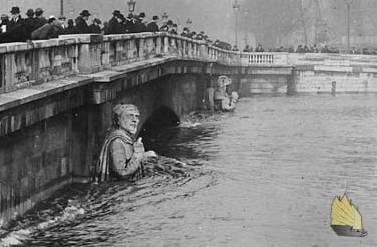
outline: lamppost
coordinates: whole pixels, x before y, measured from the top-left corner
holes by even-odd
[[[133,0],[131,0],[127,2],[129,10],[129,14],[130,12],[132,15],[133,11],[134,13],[135,7],[136,2]]]
[[[190,31],[191,27],[192,21],[189,17],[186,21],[186,26]]]
[[[60,16],[63,16],[64,14],[64,5],[63,0],[60,0]]]
[[[160,17],[162,17],[162,21],[164,25],[166,25],[168,18],[169,17],[167,13],[165,11],[162,16]]]
[[[350,11],[353,0],[344,0],[347,7],[347,51],[349,54],[350,50]]]
[[[240,6],[241,7],[237,0],[235,0],[234,4],[233,5],[233,11],[235,15],[235,44],[238,48],[238,14],[240,10]]]
[[[245,42],[245,48],[248,44],[248,16],[250,12],[248,9],[244,9],[243,12],[245,19],[244,26],[245,24],[245,38],[244,36]]]

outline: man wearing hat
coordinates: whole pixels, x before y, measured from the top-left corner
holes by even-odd
[[[113,31],[114,27],[118,25],[117,15],[118,17],[121,14],[119,10],[114,10],[112,14],[113,15],[111,19],[109,20],[107,29],[105,30],[105,34],[113,34]]]
[[[157,24],[159,19],[158,16],[154,16],[153,15],[152,20],[147,26],[147,32],[158,32],[159,30],[158,24]]]
[[[58,18],[58,20],[60,23],[64,31],[66,29],[67,25],[66,20],[67,22],[67,18],[63,15],[60,15]]]
[[[108,34],[122,34],[126,33],[125,24],[124,24],[126,20],[124,16],[124,15],[119,13],[119,14],[116,15],[115,18],[117,22],[110,25],[109,24]]]
[[[19,7],[12,7],[11,11],[10,11],[12,15],[11,19],[6,27],[6,33],[3,33],[0,38],[0,43],[15,42],[23,42],[27,40],[27,36],[24,21],[21,16]]]
[[[36,29],[42,26],[47,23],[47,20],[43,15],[44,12],[42,8],[36,8],[34,14],[35,12],[35,23]]]
[[[76,32],[77,34],[90,33],[90,29],[87,22],[88,22],[89,18],[91,15],[88,10],[83,10],[80,14],[76,19]]]
[[[136,21],[136,28],[135,28],[137,33],[146,32],[146,26],[144,22],[145,14],[144,12],[141,12],[138,17]]]
[[[101,22],[98,18],[94,18],[91,25],[89,26],[91,33],[93,33],[100,34],[101,32]]]
[[[68,35],[69,34],[75,34],[76,31],[75,28],[73,19],[68,19],[67,23],[67,27],[64,30],[64,34]]]
[[[169,33],[172,34],[177,35],[178,34],[177,31],[178,27],[177,24],[174,23],[171,28],[170,30],[169,28]]]
[[[189,31],[188,27],[184,27],[182,32],[181,35],[181,36],[185,37],[189,37]]]
[[[127,16],[124,26],[125,24],[125,29],[126,33],[135,33],[136,31],[136,15],[135,17],[132,13],[128,13],[130,14]]]
[[[34,10],[32,9],[28,9],[26,13],[26,17],[27,16],[24,20],[25,30],[26,28],[27,39],[29,39],[31,38],[31,34],[34,30],[38,29],[36,27],[36,22],[34,16]]]
[[[111,19],[109,21],[109,25],[111,25],[117,23],[116,16],[120,14],[121,14],[119,10],[114,10],[112,14],[113,15]]]
[[[10,10],[11,16],[11,18],[9,23],[7,27],[8,31],[12,29],[16,26],[22,24],[23,20],[21,17],[20,12],[20,11],[19,7],[12,7],[11,12]]]
[[[54,16],[50,16],[48,20],[48,23],[45,24],[41,27],[32,32],[31,37],[34,40],[42,40],[47,39],[56,38],[60,35],[64,33],[63,27],[61,26],[61,22]]]
[[[166,32],[170,31],[173,25],[173,21],[172,20],[168,20],[167,23],[160,28],[160,31],[165,32]]]

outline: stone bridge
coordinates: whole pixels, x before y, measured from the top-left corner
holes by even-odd
[[[62,36],[57,39],[0,45],[0,221],[6,222],[16,214],[21,214],[65,184],[76,182],[89,182],[91,168],[95,163],[105,133],[111,122],[111,110],[114,104],[121,102],[136,104],[141,111],[143,130],[158,125],[175,125],[186,114],[198,110],[211,109],[211,89],[219,75],[230,75],[234,81],[233,89],[245,95],[256,93],[332,92],[336,80],[338,92],[377,92],[377,60],[376,56],[362,56],[319,54],[259,53],[243,53],[221,50],[204,42],[164,33],[143,33],[105,36],[91,34]]]

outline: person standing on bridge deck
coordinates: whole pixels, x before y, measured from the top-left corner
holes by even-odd
[[[65,30],[67,27],[67,19],[64,15],[60,15],[58,18],[58,22],[59,21],[63,31],[62,34],[65,34],[66,32],[66,30]]]
[[[186,27],[184,27],[182,32],[181,35],[181,36],[185,37],[189,37],[189,29]]]
[[[34,10],[32,9],[28,9],[26,13],[26,17],[27,16],[24,20],[25,27],[26,31],[27,39],[30,40],[31,38],[31,34],[36,28],[36,24],[34,16]]]
[[[64,33],[62,33],[68,35],[71,34],[75,34],[75,30],[76,32],[73,19],[68,19],[67,23],[67,27],[64,29]]]
[[[148,31],[146,32],[158,32],[159,30],[159,28],[157,22],[158,24],[159,17],[157,16],[153,16],[151,21],[147,26],[146,30]]]
[[[27,39],[27,34],[24,22],[24,20],[21,16],[19,7],[12,7],[11,12],[12,16],[7,26],[6,25],[6,30],[5,37],[2,37],[3,42],[25,42]]]
[[[90,29],[88,24],[89,18],[91,15],[88,10],[83,10],[80,14],[76,19],[76,32],[77,34],[81,34],[90,33]]]
[[[114,17],[109,21],[109,25],[107,29],[107,34],[122,34],[126,33],[125,24],[124,26],[125,19],[124,15],[119,12],[120,13],[115,13]]]
[[[39,8],[36,8],[35,11],[35,23],[36,29],[42,26],[47,23],[47,20],[43,15],[44,12],[43,9]]]
[[[135,142],[135,135],[137,132],[139,121],[139,111],[135,105],[127,104],[118,104],[113,109],[112,113],[113,119],[112,126],[108,132],[107,136],[101,150],[98,163],[96,169],[96,173],[98,182],[118,180],[134,181],[142,177],[144,172],[142,163],[155,153],[149,152],[145,152],[144,146],[140,138]]]
[[[135,28],[135,29],[137,33],[146,32],[147,30],[146,24],[144,23],[145,13],[143,12],[141,12],[138,17],[136,21]]]
[[[119,10],[114,10],[112,14],[113,15],[111,19],[110,19],[108,23],[108,27],[104,30],[105,34],[112,34],[109,32],[111,32],[110,28],[112,28],[117,25],[118,21],[116,17],[116,16],[121,14]]]
[[[58,21],[56,17],[52,16],[50,16],[48,22],[41,27],[33,31],[31,35],[31,39],[34,40],[42,40],[54,38],[58,38],[58,36],[64,33],[63,27],[61,26],[61,22]]]
[[[89,26],[91,33],[93,33],[100,34],[101,32],[101,22],[98,18],[94,18],[91,25]]]
[[[257,49],[256,47],[255,52],[264,52],[264,50],[261,44],[258,44]]]
[[[170,34],[178,35],[177,28],[178,30],[178,25],[174,23],[173,24],[170,30],[169,31]]]
[[[129,13],[124,24],[126,33],[133,33],[137,32],[135,31],[136,23],[136,16],[135,16],[131,13]]]

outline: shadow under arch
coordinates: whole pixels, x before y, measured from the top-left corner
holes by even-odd
[[[161,131],[168,128],[178,126],[180,123],[180,119],[173,110],[167,107],[160,107],[149,116],[143,125],[139,134],[139,137],[142,137],[146,150],[151,146],[149,145],[157,139],[160,139],[160,135],[164,134]]]

